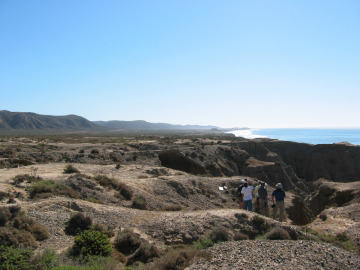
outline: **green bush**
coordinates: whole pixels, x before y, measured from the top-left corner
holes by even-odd
[[[31,270],[35,269],[30,262],[30,257],[32,256],[32,252],[29,250],[19,248],[15,248],[11,246],[6,247],[6,246],[1,245],[3,246],[0,246],[0,269],[3,270]]]
[[[59,260],[58,256],[55,251],[47,248],[46,249],[34,256],[33,260],[32,258],[32,263],[35,267],[35,269],[48,270],[52,269],[59,264]]]
[[[78,266],[79,262],[74,262],[73,261],[71,265],[61,265],[51,268],[51,270],[118,270],[123,268],[119,268],[119,263],[110,257],[94,256],[88,256],[85,258],[81,258],[84,259],[80,261],[80,266],[79,264]]]
[[[112,248],[109,237],[105,234],[98,231],[91,231],[87,230],[75,236],[74,244],[71,250],[71,254],[75,256],[89,256],[87,255],[94,256],[92,255],[99,256],[108,256],[112,253]]]
[[[44,198],[52,196],[53,193],[55,188],[55,184],[53,181],[49,180],[43,180],[34,184],[30,187],[29,192],[30,198]]]
[[[134,208],[142,210],[146,210],[147,208],[146,202],[145,198],[141,197],[137,197],[133,199],[132,204],[132,208]]]
[[[140,247],[141,243],[140,236],[137,234],[129,230],[125,230],[121,232],[120,232],[116,238],[115,241],[115,248],[126,255],[133,253],[136,249]]]
[[[79,212],[78,212],[70,218],[66,225],[65,230],[66,233],[70,235],[75,235],[83,231],[91,229],[92,221],[91,217],[85,216],[83,213]]]
[[[66,165],[64,169],[64,173],[69,174],[75,173],[79,173],[79,170],[72,165],[71,164],[67,164],[69,165]]]
[[[278,228],[273,228],[271,231],[266,234],[266,239],[271,240],[290,240],[291,238],[288,232],[285,230],[281,228],[277,227]]]
[[[205,249],[210,247],[214,245],[214,243],[211,239],[210,237],[204,237],[206,238],[202,238],[194,242],[193,241],[193,245],[194,249],[199,250]]]

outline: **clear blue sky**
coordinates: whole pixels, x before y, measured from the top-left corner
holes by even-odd
[[[219,0],[137,1],[119,0],[0,0],[0,110],[56,115],[76,114],[91,120],[141,120],[179,124],[215,125],[226,127],[360,127],[360,0]]]

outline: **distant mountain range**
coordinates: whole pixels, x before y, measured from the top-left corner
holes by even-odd
[[[128,129],[147,130],[151,129],[152,130],[183,130],[200,129],[204,130],[215,129],[219,129],[219,127],[214,126],[210,126],[188,125],[175,125],[163,123],[150,123],[142,120],[130,121],[120,121],[114,120],[112,121],[93,121],[93,123],[106,128],[118,130],[119,129]]]
[[[214,126],[184,125],[175,125],[163,123],[150,123],[142,120],[134,121],[90,121],[80,116],[74,115],[58,116],[42,115],[30,112],[13,112],[2,110],[0,113],[0,133],[22,133],[26,132],[31,133],[37,132],[44,133],[69,132],[82,132],[86,131],[101,132],[127,131],[136,130],[140,131],[153,130],[214,130],[214,131],[221,128]]]

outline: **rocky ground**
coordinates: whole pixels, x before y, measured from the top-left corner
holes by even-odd
[[[99,138],[75,136],[67,138],[47,137],[35,138],[21,137],[1,138],[0,143],[0,188],[2,192],[0,206],[19,204],[27,214],[46,226],[50,234],[50,238],[39,243],[39,250],[49,247],[61,253],[73,244],[73,236],[65,235],[64,228],[71,215],[79,211],[91,217],[95,223],[101,224],[113,229],[115,233],[127,228],[132,229],[144,239],[162,249],[174,244],[189,244],[207,235],[213,228],[222,227],[230,231],[231,237],[240,232],[253,237],[263,233],[255,217],[261,217],[270,228],[281,227],[288,231],[293,238],[305,238],[304,227],[326,234],[347,233],[354,244],[360,246],[359,181],[343,183],[322,180],[314,185],[297,176],[296,168],[284,162],[284,153],[275,152],[277,145],[271,151],[259,142],[227,137],[146,137]],[[282,241],[250,240],[218,244],[210,249],[214,256],[211,261],[199,261],[188,269],[289,269],[359,269],[359,255],[330,245],[313,241]],[[244,177],[254,181],[261,180],[268,183],[270,192],[274,183],[283,182],[287,193],[287,219],[282,223],[264,216],[238,209],[236,189]],[[29,189],[32,183],[13,184],[16,175],[35,175],[43,179],[71,186],[82,195],[78,198],[56,195],[45,198],[30,198]],[[131,199],[119,198],[113,188],[102,186],[93,179],[97,176],[105,176],[128,187],[132,192],[132,198],[142,197],[146,202],[146,210],[133,209]],[[66,174],[63,169],[70,164],[79,170],[79,174]],[[9,205],[9,197],[14,200]]]
[[[257,240],[253,241],[243,241],[229,242],[217,244],[209,249],[213,255],[212,260],[201,260],[195,263],[186,269],[190,270],[229,269],[309,269],[359,269],[360,263],[360,257],[328,244],[300,240],[298,241],[272,240]]]

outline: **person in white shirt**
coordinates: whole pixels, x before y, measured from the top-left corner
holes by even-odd
[[[243,209],[250,211],[252,211],[252,194],[253,186],[248,183],[245,183],[244,186],[241,191],[243,198]]]

